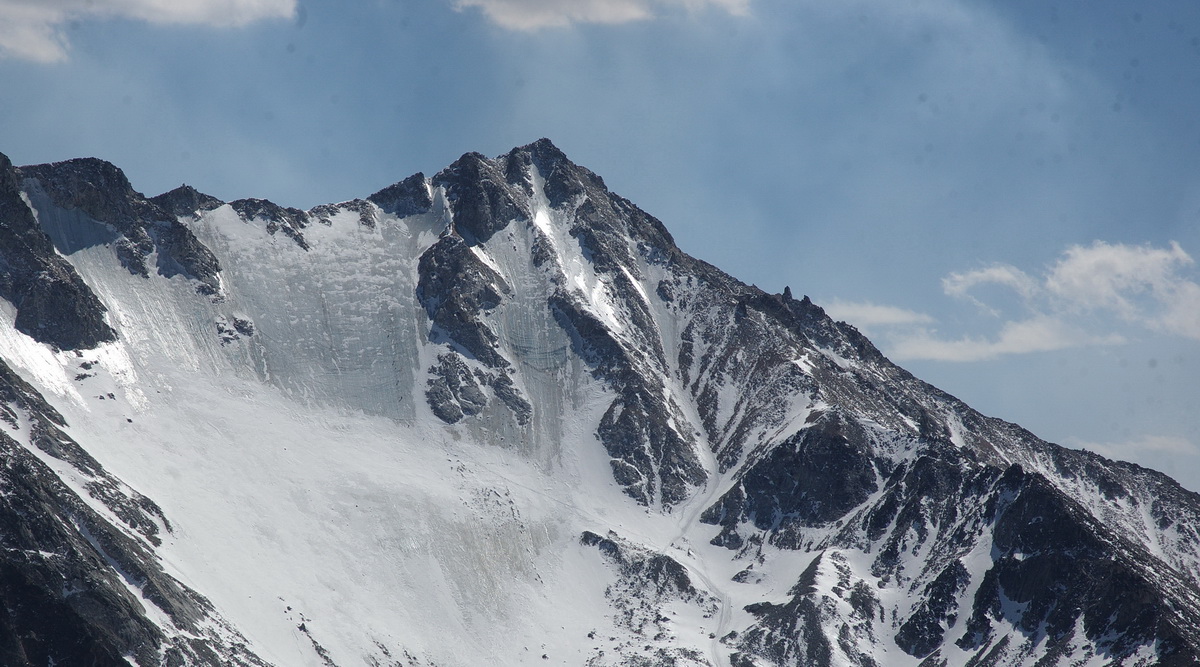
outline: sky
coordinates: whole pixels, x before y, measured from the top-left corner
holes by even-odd
[[[1041,0],[0,0],[0,150],[20,165],[95,155],[123,167],[136,189],[153,196],[185,182],[224,201],[255,196],[302,208],[364,196],[420,170],[430,176],[469,150],[495,156],[544,136],[668,226],[682,249],[772,293],[789,286],[862,330],[894,361],[987,414],[1018,423],[1047,440],[1160,469],[1200,491],[1200,62],[1200,4],[1179,0],[1064,2]]]

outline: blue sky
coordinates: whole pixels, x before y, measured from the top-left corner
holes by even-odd
[[[773,293],[788,285],[863,329],[892,359],[986,413],[1020,423],[1047,439],[1164,469],[1194,490],[1200,487],[1200,162],[1200,5],[1184,1],[1146,3],[953,0],[401,0],[0,0],[0,149],[20,165],[93,155],[122,166],[138,190],[153,195],[185,182],[226,201],[255,195],[300,208],[367,195],[416,171],[435,172],[468,150],[494,155],[545,135],[612,187],[664,221],[683,249]]]

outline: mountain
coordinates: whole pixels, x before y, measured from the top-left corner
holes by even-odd
[[[0,420],[0,539],[0,663],[7,665],[520,665],[1001,667],[1200,664],[1200,498],[1158,472],[1047,443],[1014,424],[987,417],[893,364],[852,326],[834,321],[806,297],[765,293],[679,251],[665,227],[543,139],[495,158],[469,153],[429,179],[418,173],[363,199],[299,210],[256,198],[225,203],[187,186],[147,199],[112,165],[94,158],[18,168],[0,159]]]

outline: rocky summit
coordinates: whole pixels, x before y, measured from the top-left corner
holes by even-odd
[[[496,158],[469,153],[430,178],[417,173],[362,199],[301,210],[257,198],[225,202],[187,186],[147,199],[116,166],[93,158],[18,168],[0,156],[0,451],[0,665],[466,666],[470,665],[984,667],[1192,666],[1200,663],[1200,498],[1158,472],[1045,442],[1016,425],[982,414],[897,367],[852,326],[831,319],[807,297],[766,293],[680,251],[663,225],[543,139]]]

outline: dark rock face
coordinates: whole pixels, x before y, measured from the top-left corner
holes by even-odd
[[[140,231],[138,222],[162,216],[162,212],[133,189],[122,171],[110,163],[94,158],[82,158],[57,163],[22,167],[21,172],[25,177],[37,180],[56,204],[64,208],[81,210],[95,220],[111,225],[126,236],[131,243],[140,246],[150,241]],[[153,247],[146,247],[147,254]]]
[[[159,251],[157,266],[158,273],[169,278],[175,275],[182,275],[200,280],[201,284],[197,289],[202,294],[215,295],[219,289],[218,275],[221,269],[219,262],[207,247],[200,243],[189,229],[176,220],[165,224],[155,224],[147,228]]]
[[[455,354],[439,355],[438,365],[431,369],[433,377],[429,380],[426,395],[427,401],[437,417],[447,423],[456,423],[466,416],[479,414],[487,405],[489,399],[466,364]]]
[[[376,225],[375,212],[371,204],[366,200],[356,199],[339,204],[328,204],[315,207],[308,212],[309,218],[315,218],[320,224],[331,225],[333,216],[344,210],[352,211],[358,214],[360,224],[370,229],[374,229]]]
[[[1116,664],[1125,664],[1141,646],[1158,645],[1158,664],[1190,664],[1197,659],[1195,624],[1183,619],[1199,611],[1179,573],[1103,525],[1039,474],[1029,473],[1016,464],[1002,471],[964,457],[959,450],[936,444],[911,464],[894,469],[876,501],[841,515],[840,530],[814,545],[774,524],[755,534],[753,517],[745,520],[740,533],[723,532],[716,542],[732,548],[753,549],[762,542],[834,555],[870,543],[876,555],[868,573],[839,568],[839,583],[831,589],[814,589],[815,569],[799,579],[790,603],[753,605],[747,609],[761,619],[737,641],[743,661],[757,655],[778,664],[835,665],[834,653],[852,664],[873,664],[851,649],[871,633],[855,625],[872,616],[877,606],[864,596],[855,603],[847,592],[899,584],[916,603],[909,613],[892,621],[896,646],[928,665],[944,664],[951,643],[972,655],[972,665],[1030,665],[1041,650],[1046,664],[1071,664],[1082,657],[1103,653]],[[705,520],[716,522],[727,511],[748,507],[745,490],[725,496],[706,513]],[[980,575],[967,570],[966,560],[985,547],[990,550],[989,564]],[[840,626],[856,639],[842,647],[821,630]],[[832,611],[830,595],[847,600],[854,611],[844,617]]]
[[[477,153],[468,153],[433,178],[434,187],[444,187],[452,210],[455,231],[471,245],[486,242],[497,231],[504,228],[514,219],[530,219],[529,209],[522,191],[508,184],[504,173],[496,163]]]
[[[435,326],[431,336],[436,340],[442,338],[456,343],[473,356],[494,369],[505,367],[508,363],[498,350],[499,338],[480,317],[481,311],[495,309],[500,303],[503,293],[511,291],[501,276],[483,262],[461,237],[446,235],[423,254],[420,260],[417,296]]]
[[[255,333],[255,328],[252,322],[248,320],[236,317],[230,317],[220,316],[215,323],[216,330],[222,346],[228,345],[242,339],[252,337]]]
[[[570,162],[553,144],[544,139],[492,160],[477,154],[467,154],[432,179],[432,186],[443,188],[452,213],[452,227],[419,259],[417,296],[432,321],[430,337],[495,369],[495,382],[485,382],[512,411],[520,425],[527,422],[532,409],[515,388],[499,337],[487,319],[514,291],[507,281],[478,256],[488,241],[514,223],[529,224],[536,178],[541,180],[549,204],[571,220],[568,231],[601,280],[616,297],[629,326],[620,338],[590,310],[583,294],[567,289],[564,274],[557,274],[558,287],[547,297],[548,310],[569,338],[572,348],[617,394],[596,433],[610,455],[613,474],[629,495],[647,505],[673,506],[684,500],[692,489],[704,483],[706,475],[697,455],[695,433],[685,422],[680,405],[669,398],[664,379],[671,373],[654,317],[634,280],[640,275],[638,251],[654,263],[679,254],[657,221],[606,190],[600,177]],[[434,368],[427,400],[442,420],[460,419],[450,399],[455,376]],[[535,266],[562,271],[548,238],[536,231],[531,255]],[[372,197],[372,201],[386,209],[401,191],[420,198],[425,182],[410,179]],[[428,208],[423,199],[415,211]]]
[[[794,526],[819,526],[839,518],[865,500],[878,489],[872,444],[860,425],[835,412],[822,415],[813,426],[799,433],[772,450],[766,457],[743,469],[738,485],[705,512],[701,520],[727,527],[716,540],[731,547],[741,546],[741,539],[733,534],[738,524],[747,520],[760,530],[775,531],[781,536],[792,535]]]
[[[657,490],[661,503],[669,507],[686,499],[691,486],[702,485],[706,475],[696,460],[692,449],[693,441],[681,435],[673,423],[670,408],[660,397],[650,394],[643,386],[627,386],[605,413],[597,430],[597,435],[612,458],[611,465],[615,480],[624,487],[627,493],[644,504],[652,504]]]
[[[60,429],[67,426],[61,415],[4,363],[0,362],[0,419],[15,431],[19,428],[23,419],[28,424],[30,444],[53,458],[66,462],[88,479],[84,486],[91,497],[102,503],[128,526],[155,546],[161,541],[158,535],[160,524],[169,528],[170,523],[155,503],[127,487],[106,472],[96,460]]]
[[[687,425],[679,404],[670,399],[664,379],[673,374],[651,308],[634,281],[641,277],[641,262],[660,264],[681,255],[659,222],[606,189],[601,177],[575,164],[546,138],[497,158],[492,174],[504,171],[507,184],[527,196],[534,192],[534,178],[539,179],[548,204],[570,219],[569,233],[597,276],[620,305],[622,319],[628,325],[620,337],[591,311],[583,295],[563,287],[551,294],[548,302],[554,318],[569,336],[574,350],[618,394],[602,419],[596,434],[611,457],[612,474],[630,496],[647,505],[674,506],[686,498],[692,489],[703,484],[708,477],[697,459],[695,432]],[[533,259],[538,266],[556,261],[548,245],[534,246]]]
[[[926,657],[940,647],[944,640],[945,632],[943,625],[953,628],[957,620],[956,597],[964,591],[970,582],[970,575],[960,561],[955,561],[945,568],[939,576],[922,591],[922,602],[915,613],[900,627],[896,637],[897,645],[911,655],[918,657]]]
[[[174,216],[179,217],[193,216],[198,212],[209,211],[217,208],[225,203],[216,198],[201,192],[185,184],[179,187],[149,199],[151,203]]]
[[[625,542],[611,532],[606,538],[590,531],[586,531],[581,535],[580,542],[586,546],[594,546],[621,570],[622,574],[638,579],[641,583],[651,585],[659,594],[690,598],[698,597],[699,593],[692,583],[685,568],[675,560],[663,554],[647,553]]]
[[[592,365],[597,376],[606,380],[618,394],[601,419],[597,434],[610,456],[614,477],[630,496],[647,506],[659,501],[665,506],[675,505],[687,497],[690,488],[704,483],[706,475],[696,456],[694,434],[683,425],[678,406],[668,402],[661,377],[657,374],[658,348],[649,347],[650,359],[646,358],[646,347],[631,349],[582,305],[577,297],[563,294],[551,296],[550,305],[560,325],[569,334],[574,352]]]
[[[170,527],[155,504],[118,483],[60,429],[62,418],[41,397],[0,361],[0,397],[5,421],[15,422],[18,414],[30,425],[32,441],[45,452],[72,465],[86,480],[89,493],[126,523],[125,530],[106,521],[31,452],[5,432],[0,432],[0,490],[0,542],[6,556],[0,560],[0,598],[6,602],[0,612],[0,663],[19,667],[52,664],[125,665],[130,655],[140,664],[265,666],[241,645],[220,637],[211,627],[215,619],[210,603],[163,572],[149,547],[157,543],[158,522]],[[147,617],[143,605],[157,606],[181,634],[167,634]]]
[[[1199,658],[1195,642],[1200,632],[1186,617],[1200,609],[1195,599],[1185,593],[1186,585],[1142,546],[1128,542],[1098,522],[1039,475],[1026,473],[1019,465],[1011,467],[996,483],[993,561],[975,595],[964,635],[955,642],[962,648],[977,650],[981,656],[994,648],[994,628],[1000,623],[1011,624],[1053,648],[1051,652],[1066,656],[1070,642],[1082,639],[1118,662],[1129,658],[1142,644],[1159,642],[1159,664],[1195,664]],[[929,632],[915,634],[928,640],[913,646],[915,656],[940,644]],[[931,606],[937,605],[938,595],[930,596]]]
[[[55,253],[52,242],[38,226],[32,213],[21,196],[18,175],[6,156],[0,155],[0,295],[17,309],[16,328],[37,340],[61,349],[91,348],[115,339],[115,333],[104,320],[105,308],[71,265]]]
[[[399,182],[383,189],[370,196],[368,200],[378,206],[384,211],[402,218],[427,212],[431,209],[433,203],[426,185],[425,175],[419,172]]]
[[[525,425],[529,423],[532,417],[533,410],[532,406],[527,399],[514,384],[507,371],[502,370],[495,373],[489,373],[483,374],[483,380],[490,386],[497,397],[510,409],[519,425]]]
[[[218,289],[220,265],[216,258],[175,215],[132,189],[123,172],[106,161],[88,158],[50,164],[21,167],[22,177],[36,181],[55,205],[68,210],[77,209],[106,227],[111,236],[107,240],[123,264],[132,274],[149,277],[148,257],[157,250],[158,260],[157,272],[167,277],[182,275],[199,281],[198,291],[205,294],[215,294]],[[47,230],[60,252],[70,255],[86,246],[104,230],[80,230],[58,227]],[[185,187],[162,196],[162,201],[175,209],[195,199],[199,206],[188,211],[189,215],[210,202],[211,198]]]
[[[307,213],[296,208],[280,206],[268,200],[251,198],[230,202],[230,206],[246,221],[261,220],[265,222],[267,232],[273,235],[280,231],[304,250],[309,250],[309,245],[303,234],[303,229],[309,225],[309,218]]]

